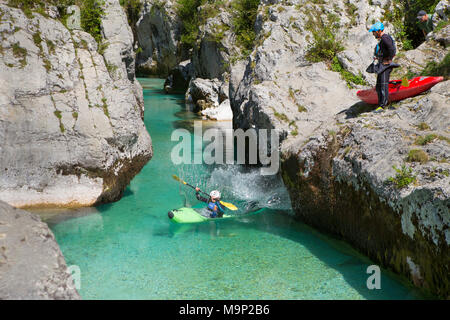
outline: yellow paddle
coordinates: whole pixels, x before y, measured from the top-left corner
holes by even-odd
[[[220,203],[229,209],[233,211],[235,211],[239,209],[234,205],[233,204],[222,201],[219,201]],[[172,175],[173,178],[178,181],[194,189],[196,188],[175,175]],[[208,196],[209,198],[209,196],[207,193],[200,190],[200,192]]]

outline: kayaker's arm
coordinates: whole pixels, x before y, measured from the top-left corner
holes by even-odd
[[[202,197],[199,192],[200,190],[197,186],[196,191],[196,198],[201,201],[207,203],[209,199]]]

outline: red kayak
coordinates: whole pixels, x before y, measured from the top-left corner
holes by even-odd
[[[443,81],[443,77],[429,77],[424,76],[420,77],[417,77],[407,81],[409,82],[409,87],[402,86],[402,80],[393,80],[389,82],[389,102],[398,101],[410,97],[417,95],[429,89],[439,82]],[[363,101],[370,104],[378,104],[378,97],[375,88],[365,90],[361,90],[357,92],[357,96]]]

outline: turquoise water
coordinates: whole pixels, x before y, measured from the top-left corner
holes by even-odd
[[[413,299],[421,297],[419,293],[386,271],[381,272],[381,290],[368,290],[366,284],[369,275],[366,270],[372,263],[343,243],[329,238],[294,220],[285,189],[278,177],[262,177],[256,169],[250,170],[238,166],[174,165],[170,160],[170,152],[176,143],[169,139],[174,128],[192,128],[193,114],[183,110],[183,96],[165,95],[161,91],[163,79],[140,79],[144,88],[145,106],[145,123],[153,139],[154,157],[133,180],[120,201],[94,208],[70,210],[54,215],[49,212],[43,215],[55,234],[68,265],[78,265],[81,270],[81,287],[79,291],[83,299]],[[181,185],[170,177],[175,173],[189,182],[197,184],[206,190],[217,187],[224,193],[223,199],[238,205],[242,214],[249,203],[265,209],[231,219],[192,225],[176,225],[167,218],[167,210],[187,205],[199,205],[191,189]]]

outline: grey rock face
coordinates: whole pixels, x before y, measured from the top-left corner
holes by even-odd
[[[220,102],[224,100],[223,95],[220,101],[220,91],[222,82],[217,79],[212,80],[206,79],[197,78],[190,81],[189,88],[186,94],[186,101],[195,105],[194,109],[198,109],[202,110],[206,107],[215,106],[219,106]],[[202,108],[203,104],[205,107]]]
[[[236,47],[235,36],[231,29],[231,13],[226,10],[221,10],[216,16],[209,18],[203,26],[201,26],[198,42],[198,46],[193,49],[192,60],[195,72],[195,76],[199,78],[212,79],[216,78],[223,81],[225,80],[229,71],[230,59],[233,55],[238,55],[239,51]]]
[[[0,299],[12,299],[16,300],[25,299],[80,299],[74,283],[68,269],[64,258],[56,242],[53,234],[45,223],[41,222],[39,217],[29,212],[13,208],[0,200]]]
[[[141,49],[137,57],[137,66],[141,72],[146,73],[163,76],[167,76],[170,70],[176,66],[178,62],[184,60],[182,54],[178,52],[179,42],[179,35],[181,26],[174,11],[175,1],[146,1],[140,17],[136,25],[137,29],[138,44]]]
[[[450,213],[450,169],[449,158],[450,150],[448,132],[449,118],[449,81],[434,86],[430,94],[404,100],[397,105],[395,110],[389,110],[380,115],[365,114],[355,117],[354,112],[362,106],[358,104],[336,117],[336,124],[324,127],[301,146],[292,144],[282,152],[282,174],[291,197],[297,199],[295,210],[298,217],[317,228],[344,238],[375,261],[410,278],[414,284],[444,299],[450,295],[450,279],[447,271],[450,246]],[[411,150],[420,150],[422,158],[411,158]],[[425,144],[419,144],[417,138],[428,136],[430,141]],[[398,183],[407,183],[402,188]],[[403,173],[397,172],[394,166]]]
[[[86,206],[119,199],[126,186],[152,156],[151,140],[142,120],[143,114],[142,91],[133,74],[132,33],[126,25],[125,13],[117,0],[105,2],[105,16],[102,23],[105,40],[109,44],[103,55],[98,53],[97,43],[89,34],[78,30],[70,32],[57,20],[46,18],[37,13],[29,20],[22,11],[0,4],[0,9],[3,15],[0,25],[1,46],[4,52],[0,57],[0,171],[0,199],[18,207],[41,206]]]
[[[249,128],[253,126],[260,128],[280,128],[282,138],[290,137],[306,137],[312,134],[316,128],[332,120],[333,116],[347,106],[357,102],[354,94],[341,79],[338,73],[330,71],[324,62],[313,64],[306,60],[305,55],[311,37],[310,32],[305,29],[306,18],[299,19],[299,16],[305,17],[310,4],[306,7],[286,6],[281,10],[276,7],[260,8],[259,44],[247,60],[243,77],[238,84],[234,74],[242,74],[242,65],[231,71],[230,101],[234,116],[234,127]]]

